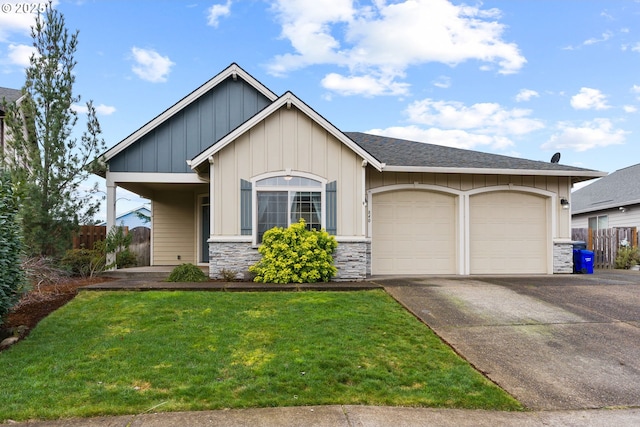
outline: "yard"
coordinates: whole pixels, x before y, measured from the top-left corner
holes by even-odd
[[[411,406],[521,410],[520,404],[476,371],[383,291],[337,292],[265,292],[261,293],[177,292],[81,292],[75,299],[40,322],[27,338],[0,354],[3,373],[0,383],[0,421],[141,413],[147,411],[182,411],[229,408],[339,404]]]

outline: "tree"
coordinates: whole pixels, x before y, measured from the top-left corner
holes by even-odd
[[[78,120],[77,105],[81,98],[73,93],[75,78],[73,71],[76,64],[74,57],[78,42],[78,31],[71,34],[66,30],[64,16],[49,3],[43,13],[39,13],[31,32],[36,53],[31,56],[23,91],[25,96],[20,106],[13,105],[8,107],[7,122],[14,159],[10,164],[12,177],[20,204],[20,217],[26,250],[32,255],[60,256],[70,244],[72,231],[77,228],[79,221],[88,221],[98,209],[99,201],[93,199],[89,193],[79,191],[80,185],[96,167],[95,160],[106,147],[104,140],[100,138],[101,130],[92,101],[87,102],[86,129],[79,140],[72,134]]]

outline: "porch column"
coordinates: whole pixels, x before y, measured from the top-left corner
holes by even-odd
[[[214,234],[214,229],[213,229],[215,222],[214,223],[215,215],[215,204],[213,201],[214,173],[215,171],[213,165],[213,156],[209,156],[209,241],[207,246],[209,250],[209,277],[216,277],[219,271],[214,271],[214,263],[212,262],[211,239]]]
[[[214,233],[214,212],[215,208],[214,201],[214,159],[212,155],[209,158],[210,169],[209,174],[209,199],[210,209],[209,215],[210,227],[209,229],[210,231],[209,240]]]
[[[107,224],[107,234],[115,227],[116,223],[116,192],[117,186],[109,177],[109,172],[107,172],[107,198],[106,202]],[[107,264],[115,263],[115,253],[108,253],[106,256],[106,260]],[[114,270],[117,268],[114,266],[109,270]]]

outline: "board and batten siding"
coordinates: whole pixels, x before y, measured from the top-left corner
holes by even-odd
[[[157,192],[153,200],[153,265],[179,265],[183,263],[196,263],[196,230],[195,195],[191,192],[177,191],[170,191]]]
[[[109,162],[110,172],[146,172],[179,173],[192,172],[186,162],[212,145],[225,135],[268,105],[270,101],[253,87],[241,79],[235,80],[228,78],[191,103],[112,158]]]
[[[329,182],[337,181],[337,234],[341,236],[362,236],[363,220],[362,202],[363,198],[362,190],[363,186],[362,158],[294,106],[290,109],[284,107],[270,115],[214,155],[214,235],[223,236],[236,236],[241,234],[241,218],[240,211],[241,179],[249,181],[254,177],[271,172],[285,172],[289,167],[294,175],[296,171],[314,174],[325,179]]]
[[[480,188],[511,185],[517,187],[527,187],[552,192],[558,196],[558,202],[555,207],[557,219],[557,230],[554,239],[571,239],[571,221],[570,210],[565,210],[561,208],[559,201],[562,197],[568,198],[571,186],[570,178],[566,177],[515,175],[477,174],[446,174],[403,172],[379,172],[368,166],[367,175],[367,190],[378,188],[383,186],[418,183],[438,186],[461,191],[468,191]]]

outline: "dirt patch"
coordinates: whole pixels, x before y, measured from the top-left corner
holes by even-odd
[[[38,323],[41,320],[74,298],[77,294],[79,288],[93,284],[113,280],[105,277],[96,277],[91,279],[69,278],[64,280],[64,282],[53,284],[43,284],[25,294],[18,303],[5,317],[0,325],[0,341],[11,336],[15,336],[21,339],[25,338]]]

